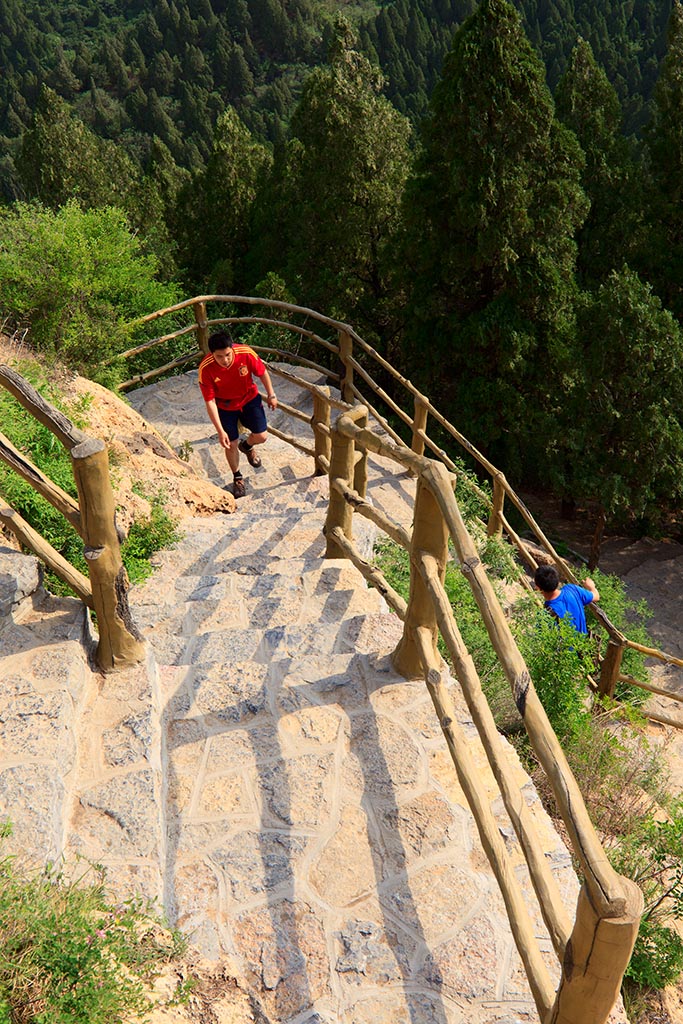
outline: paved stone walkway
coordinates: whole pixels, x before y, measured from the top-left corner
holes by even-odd
[[[148,664],[104,679],[90,670],[82,641],[85,619],[77,601],[16,594],[0,636],[3,729],[0,734],[0,811],[15,820],[14,846],[39,859],[80,854],[106,866],[111,891],[123,897],[137,891],[159,898],[170,916],[210,958],[228,957],[274,1024],[511,1024],[538,1020],[498,893],[424,686],[395,675],[388,658],[400,635],[400,624],[347,561],[324,561],[322,530],[327,481],[311,476],[311,460],[271,436],[263,451],[264,469],[245,472],[249,492],[234,515],[185,520],[183,541],[156,557],[157,573],[130,593],[134,617],[151,643]],[[224,478],[225,460],[212,436],[192,373],[132,395],[133,405],[176,446],[188,440],[209,477]],[[464,705],[453,685],[458,716],[471,744],[469,755],[480,769],[550,966],[555,961],[522,864],[522,857]],[[550,861],[573,917],[577,888],[569,857],[511,749],[505,745],[512,769],[533,812]],[[373,461],[369,494],[393,514],[409,515],[410,477],[393,475]],[[369,550],[373,533],[360,522],[358,538]],[[277,392],[292,406],[301,400],[281,384]],[[292,420],[272,420],[293,433]]]

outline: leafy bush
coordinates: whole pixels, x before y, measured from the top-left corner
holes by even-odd
[[[611,852],[610,859],[617,870],[635,880],[645,895],[645,909],[633,955],[626,974],[638,984],[652,988],[661,988],[677,980],[683,970],[683,939],[670,925],[672,919],[683,919],[683,799],[673,801],[669,800],[664,821],[661,812],[657,816],[651,811],[636,817],[628,834],[622,837]]]
[[[536,690],[555,732],[562,743],[571,740],[583,728],[590,713],[588,678],[593,666],[593,641],[587,636],[579,635],[566,620],[557,622],[530,597],[516,605],[513,632],[528,668]]]
[[[37,870],[22,870],[11,855],[0,859],[0,1022],[10,1024],[121,1024],[149,1008],[143,983],[154,976],[160,964],[179,955],[184,947],[179,933],[163,928],[151,904],[132,899],[113,907],[105,896],[103,873],[91,868],[75,882],[53,867]],[[11,829],[5,825],[1,835],[6,837]]]
[[[165,507],[165,496],[163,489],[151,494],[138,490],[151,502],[151,514],[149,520],[134,522],[121,548],[122,558],[131,583],[138,583],[149,577],[153,570],[149,560],[154,553],[176,542],[180,536],[175,522],[168,514]]]
[[[600,594],[600,606],[612,623],[632,640],[643,645],[652,647],[653,643],[648,634],[646,624],[653,615],[645,601],[636,602],[627,597],[624,583],[619,577],[606,574],[597,569],[592,573]],[[646,682],[649,678],[644,655],[628,647],[624,652],[621,673]],[[641,706],[647,698],[647,692],[623,683],[618,683],[615,695],[618,699]]]
[[[3,298],[2,315],[9,316],[16,326],[30,326],[30,338],[35,348],[49,355],[58,357],[68,366],[97,379],[102,379],[103,363],[132,344],[129,323],[136,318],[177,301],[177,288],[156,281],[157,263],[153,257],[143,254],[141,241],[131,232],[124,213],[114,207],[84,211],[72,200],[55,213],[37,203],[17,203],[0,213],[0,292]]]

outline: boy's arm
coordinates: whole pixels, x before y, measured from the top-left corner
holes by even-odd
[[[208,415],[218,435],[219,443],[228,451],[231,446],[230,440],[225,432],[221,423],[215,399],[205,400],[205,403]]]
[[[267,370],[265,370],[261,377],[265,387],[267,403],[270,409],[275,410],[277,407],[277,398],[274,391],[270,376]]]
[[[592,601],[599,601],[600,597],[599,593],[596,587],[594,581],[590,577],[586,577],[583,582],[583,586],[592,593]]]

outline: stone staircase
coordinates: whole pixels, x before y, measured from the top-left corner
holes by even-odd
[[[106,867],[109,890],[118,898],[139,892],[159,899],[170,919],[211,959],[225,959],[254,997],[254,1020],[285,1024],[515,1024],[538,1019],[503,907],[424,685],[395,675],[389,659],[402,627],[348,561],[323,559],[327,480],[311,476],[311,460],[271,436],[263,451],[264,468],[246,472],[248,492],[234,514],[185,520],[181,542],[156,556],[157,572],[130,595],[134,618],[151,644],[147,664],[104,678],[89,669],[84,615],[77,602],[36,594],[19,602],[0,633],[3,729],[0,735],[0,811],[15,821],[14,846],[37,860],[65,855],[68,870],[78,854]],[[225,464],[205,417],[193,373],[135,393],[133,403],[174,445],[190,441],[194,459],[214,481],[225,477]],[[463,702],[452,685],[458,716],[485,784],[554,977],[557,969],[514,835]],[[578,888],[569,857],[514,754],[506,744],[509,762],[537,822],[542,843],[572,913]],[[371,460],[369,495],[392,514],[408,516],[411,480]],[[361,545],[370,550],[374,535],[361,521],[356,529]],[[305,400],[278,387],[282,399],[305,407]]]

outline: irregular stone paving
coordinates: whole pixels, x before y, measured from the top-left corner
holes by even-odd
[[[86,620],[77,602],[34,595],[12,609],[0,634],[3,724],[0,751],[0,811],[15,820],[14,845],[36,859],[81,855],[106,867],[110,891],[121,898],[139,892],[158,898],[170,916],[210,958],[228,957],[263,1006],[263,1018],[274,1024],[513,1024],[538,1020],[498,891],[423,684],[396,676],[389,657],[401,634],[400,623],[346,560],[324,560],[323,520],[328,482],[311,476],[311,460],[271,436],[263,451],[264,468],[247,472],[248,492],[234,515],[185,520],[181,542],[158,556],[155,576],[130,592],[134,617],[151,644],[147,665],[104,678],[90,671],[82,638]],[[223,479],[226,467],[197,396],[195,373],[132,395],[133,405],[177,446],[189,440],[209,477]],[[553,977],[558,973],[514,836],[463,701],[452,683],[458,716],[487,790]],[[536,820],[542,842],[572,916],[578,887],[568,855],[512,750],[505,744],[510,765]],[[405,520],[412,481],[372,462],[370,497]],[[371,548],[373,533],[360,521],[356,534],[365,551]],[[280,385],[277,392],[291,405],[300,397]],[[273,416],[272,422],[293,433],[292,421]]]

